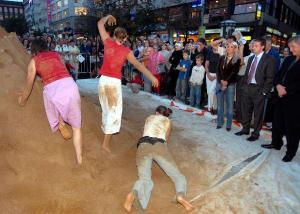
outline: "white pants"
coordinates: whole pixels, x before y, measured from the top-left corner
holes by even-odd
[[[216,87],[217,79],[216,79],[212,81],[208,79],[207,74],[206,76],[207,93],[208,95],[208,109],[210,110],[214,109],[215,111],[216,107]],[[214,73],[210,73],[211,76],[216,77],[216,74]]]
[[[121,125],[122,109],[122,99],[121,80],[119,79],[105,76],[101,76],[99,80],[98,90],[99,94],[99,99],[102,110],[102,125],[101,127],[105,135],[106,134],[114,134],[119,132],[120,130]]]

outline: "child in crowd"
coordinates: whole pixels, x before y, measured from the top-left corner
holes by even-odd
[[[131,80],[127,83],[127,87],[131,89],[133,93],[139,93],[140,89],[142,88],[143,82],[140,74],[138,73],[136,73],[132,79],[133,80]]]
[[[200,109],[201,93],[201,89],[204,77],[205,71],[205,69],[203,65],[204,60],[204,56],[200,54],[196,56],[196,64],[192,69],[192,73],[189,81],[190,83],[190,105],[193,107],[199,107]]]
[[[187,79],[189,76],[189,74],[191,66],[191,62],[189,59],[189,52],[185,50],[183,53],[183,59],[182,59],[176,69],[180,71],[178,77],[176,87],[176,98],[184,102],[186,97]]]

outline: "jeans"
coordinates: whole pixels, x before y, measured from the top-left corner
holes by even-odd
[[[190,105],[193,107],[200,107],[201,97],[201,91],[202,85],[191,85],[190,88]]]
[[[233,114],[233,109],[235,90],[235,84],[231,84],[227,86],[227,87],[223,92],[221,89],[221,84],[219,83],[218,82],[216,87],[217,101],[217,126],[223,126],[224,122],[224,104],[226,101],[226,115],[227,121],[226,128],[231,128],[232,124]]]
[[[187,86],[186,81],[187,83],[186,79],[178,79],[176,85],[176,98],[182,101],[185,101],[186,95],[186,84]]]
[[[166,143],[157,142],[156,144],[144,143],[140,144],[137,151],[136,162],[138,170],[138,179],[135,183],[133,187],[133,192],[135,195],[136,204],[140,210],[145,210],[147,206],[150,199],[152,188],[153,190],[153,182],[151,178],[152,164],[154,160],[167,175],[171,178],[175,185],[176,192],[176,196],[186,196],[186,180],[185,176],[181,174],[174,161],[169,151]]]

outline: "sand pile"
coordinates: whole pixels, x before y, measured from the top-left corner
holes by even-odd
[[[143,124],[147,114],[141,110],[133,111],[134,113],[125,112],[121,134],[114,137],[112,144],[113,155],[107,155],[100,149],[100,143],[103,138],[100,129],[101,117],[99,107],[82,98],[83,150],[83,166],[77,166],[75,162],[75,154],[73,148],[72,141],[64,141],[59,133],[52,133],[47,121],[42,98],[42,85],[40,81],[36,81],[31,95],[25,107],[20,107],[17,103],[17,93],[24,87],[27,65],[30,58],[26,51],[18,41],[15,34],[8,34],[0,28],[0,144],[0,213],[88,213],[105,213],[109,214],[124,213],[122,206],[123,201],[127,193],[131,188],[136,178],[135,156],[136,148],[136,141],[140,135]],[[181,213],[183,209],[169,202],[174,193],[173,186],[169,180],[156,166],[153,173],[160,181],[154,180],[156,187],[147,213]],[[132,123],[128,118],[135,118]],[[162,199],[167,203],[161,203]]]

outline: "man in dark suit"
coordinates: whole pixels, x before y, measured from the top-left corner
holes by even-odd
[[[293,56],[290,56],[285,59],[279,71],[276,75],[274,83],[276,87],[276,98],[274,107],[274,112],[272,132],[272,140],[271,144],[263,144],[262,147],[268,149],[273,149],[280,150],[283,145],[283,136],[286,135],[287,147],[287,151],[285,156],[281,159],[285,162],[290,162],[296,154],[297,150],[299,146],[300,136],[300,67],[300,37],[299,35],[292,38],[289,42],[289,46]]]
[[[274,58],[264,53],[265,44],[265,40],[261,39],[256,39],[253,43],[253,49],[254,55],[249,58],[243,82],[242,89],[242,109],[241,107],[242,115],[242,121],[243,129],[235,134],[239,136],[244,135],[248,135],[250,131],[250,126],[253,113],[254,113],[254,130],[249,138],[246,139],[249,141],[254,141],[258,139],[260,134],[260,131],[262,127],[264,106],[265,104],[265,98],[270,92],[272,88],[276,67],[276,63]]]

